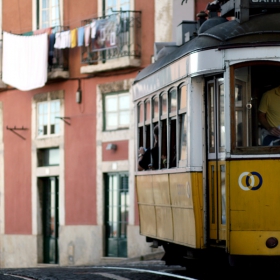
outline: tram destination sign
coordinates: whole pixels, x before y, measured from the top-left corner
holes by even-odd
[[[254,7],[255,6],[266,8],[268,8],[274,6],[279,6],[280,4],[280,0],[250,0],[250,6]]]

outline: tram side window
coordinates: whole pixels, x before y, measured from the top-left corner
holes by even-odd
[[[184,166],[186,166],[187,154],[187,113],[186,115],[187,109],[187,88],[184,84],[179,90],[179,112],[178,110],[179,116],[179,163],[179,167]]]
[[[152,159],[152,163],[158,170],[159,166],[160,159],[159,152],[159,129],[158,125],[159,117],[159,98],[157,94],[156,96],[152,97],[152,117],[153,135],[153,139],[154,147],[157,147],[157,152]]]
[[[143,141],[144,137],[143,132],[144,116],[144,111],[143,104],[142,102],[138,104],[138,145],[139,147],[144,146],[144,142]]]
[[[174,88],[169,91],[169,144],[170,142],[169,149],[169,162],[168,166],[169,168],[176,167],[177,165],[177,155],[176,148],[177,150],[176,139],[176,135],[177,131],[176,127],[177,119],[177,90]]]
[[[150,100],[146,100],[145,103],[145,147],[147,148],[151,146],[151,136],[150,132],[151,126],[150,127],[151,111]]]
[[[215,142],[215,132],[214,113],[214,104],[215,106],[214,97],[214,82],[212,81],[210,81],[207,86],[208,88],[208,113],[209,119],[208,126],[208,130],[209,136],[208,134],[209,144],[209,151],[210,153],[214,153],[216,151]]]
[[[225,129],[224,110],[224,86],[223,82],[219,82],[218,87],[218,94],[219,112],[219,120],[218,118],[219,126],[219,151],[222,152],[224,151],[225,147]]]
[[[149,170],[158,169],[159,156],[158,145],[158,129],[157,122],[154,122],[157,118],[150,119],[154,116],[154,110],[152,110],[151,101],[150,99],[146,99],[143,103],[138,103],[138,164],[138,171],[145,170]],[[154,101],[152,98],[153,103],[154,105]],[[158,98],[157,101],[158,104]]]
[[[167,168],[167,95],[168,94],[164,93],[162,94],[161,95],[161,123],[160,121],[161,131],[160,145],[161,149],[160,151],[161,159],[161,165],[160,163],[161,168]]]

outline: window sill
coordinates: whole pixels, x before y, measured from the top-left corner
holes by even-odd
[[[123,57],[115,59],[106,61],[106,63],[104,63],[100,62],[99,64],[95,65],[82,66],[80,70],[80,73],[83,74],[95,73],[99,72],[108,71],[119,69],[127,68],[132,67],[139,67],[141,64],[141,59],[137,59],[129,57]]]

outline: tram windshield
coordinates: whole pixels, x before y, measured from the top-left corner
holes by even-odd
[[[279,77],[280,73],[280,66],[275,64],[261,64],[253,63],[250,65],[239,67],[234,69],[234,90],[232,98],[233,104],[232,118],[234,119],[234,127],[231,129],[236,133],[232,133],[235,139],[232,139],[234,148],[232,152],[241,152],[245,153],[250,152],[257,152],[256,147],[280,146],[280,129],[279,131],[279,135],[274,135],[270,127],[280,127],[280,87]],[[267,122],[260,119],[260,112],[266,118],[268,118]],[[268,94],[269,90],[273,92]],[[258,149],[258,153],[262,150]]]

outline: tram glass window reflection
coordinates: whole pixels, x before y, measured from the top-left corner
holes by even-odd
[[[152,147],[151,146],[151,136],[150,132],[151,126],[150,127],[151,115],[151,111],[150,100],[146,100],[145,103],[145,139],[144,143],[146,148]]]
[[[243,88],[242,84],[236,84],[235,87],[235,114],[236,132],[236,146],[242,147],[240,146],[245,146],[243,135],[244,135],[243,128],[243,105],[242,94]]]
[[[221,165],[220,168],[220,188],[221,196],[220,194],[221,199],[220,203],[221,215],[221,224],[226,224],[226,191],[225,180],[226,182],[225,173],[225,165]]]
[[[177,165],[176,161],[177,163],[176,140],[176,134],[177,130],[176,128],[177,120],[176,122],[177,116],[177,90],[172,88],[169,92],[168,96],[169,104],[168,109],[169,107],[169,156],[168,160],[169,162],[168,166],[169,168],[176,167]]]
[[[167,95],[166,93],[162,93],[161,96],[161,115],[162,117],[166,117],[167,113]]]
[[[153,128],[152,126],[153,136],[153,144],[155,147],[155,143],[158,148],[159,149],[159,137],[158,139],[159,133],[159,128],[157,128],[157,138],[156,140],[154,135],[155,133],[155,127],[158,126],[159,116],[159,99],[158,95],[157,95],[152,98],[152,122]],[[156,166],[157,164],[157,168],[159,168],[158,163],[160,162],[160,158],[159,151],[158,149],[158,152],[154,154],[154,156],[152,159],[153,166]],[[156,161],[156,164],[154,164],[154,161]],[[156,157],[158,158],[153,158]],[[156,142],[157,140],[157,144]]]
[[[153,122],[156,118],[157,121],[159,114],[159,100],[158,96],[155,96],[153,99],[152,111],[153,113],[152,112]]]
[[[179,132],[180,137],[179,142],[179,166],[186,166],[187,152],[187,113],[186,115],[187,109],[187,89],[186,84],[179,89],[179,127],[180,125]]]
[[[177,105],[177,93],[175,89],[172,89],[169,93],[169,102],[170,114],[174,115],[175,113],[176,115]]]
[[[224,151],[225,145],[225,129],[224,112],[224,84],[220,83],[219,83],[218,87],[219,93],[219,97],[218,95],[219,101],[219,122],[219,146],[220,152]]]
[[[211,153],[215,152],[215,136],[214,111],[214,105],[215,107],[214,100],[215,100],[214,95],[214,84],[213,82],[209,82],[208,85],[208,110],[209,110],[208,114],[209,118],[208,129],[209,137],[208,135],[209,143],[209,150]]]
[[[160,144],[161,149],[160,151],[161,165],[160,163],[161,168],[167,168],[167,95],[166,93],[162,93],[160,97],[161,105],[161,116],[160,129],[161,127]]]
[[[144,135],[143,134],[144,115],[144,106],[142,102],[138,104],[138,145],[139,147],[144,146],[143,139]]]
[[[254,143],[258,142],[257,139],[252,140],[255,136],[254,131],[257,130],[257,126],[251,124],[257,124],[257,111],[252,110],[253,99],[252,98],[252,88],[255,86],[252,82],[252,70],[250,66],[236,68],[234,72],[234,90],[233,94],[234,106],[234,112],[233,116],[235,117],[235,130],[233,131],[235,134],[235,147],[251,147]],[[253,123],[252,119],[256,119]],[[257,109],[257,104],[253,106],[256,107]]]

